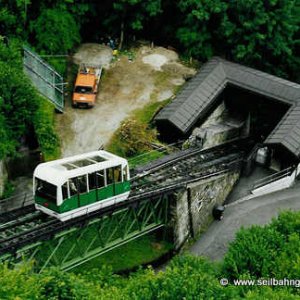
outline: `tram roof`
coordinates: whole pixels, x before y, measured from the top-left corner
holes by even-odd
[[[69,178],[73,178],[82,175],[95,172],[99,170],[106,169],[113,166],[128,164],[127,163],[126,159],[120,157],[105,151],[101,150],[77,155],[48,162],[39,164],[36,168],[34,172],[34,176],[46,181],[55,185],[61,185],[66,182]]]

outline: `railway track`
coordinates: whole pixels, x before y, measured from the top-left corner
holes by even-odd
[[[179,155],[175,156],[173,154],[168,157],[163,158],[160,162],[156,162],[152,165],[147,166],[143,169],[139,169],[137,174],[134,177],[132,183],[132,190],[131,194],[135,194],[140,192],[144,192],[155,187],[163,186],[174,181],[182,180],[190,175],[196,176],[202,173],[205,174],[205,170],[210,168],[212,165],[225,164],[236,159],[237,160],[241,158],[252,143],[249,139],[236,142],[228,143],[205,150],[193,149],[179,153]]]
[[[179,188],[191,182],[223,172],[229,169],[232,165],[240,163],[249,144],[249,140],[221,145],[213,149],[203,150],[196,149],[181,153],[175,157],[166,158],[158,164],[157,162],[152,168],[148,166],[146,170],[134,177],[132,183],[132,191],[129,198],[125,201],[110,207],[105,208],[66,222],[62,222],[54,218],[35,211],[33,207],[27,209],[22,213],[17,211],[13,212],[5,219],[5,216],[0,216],[0,256],[8,252],[13,252],[17,249],[27,244],[32,243],[41,239],[47,239],[52,235],[62,230],[75,226],[80,226],[92,218],[106,214],[119,209],[125,208],[130,205],[161,193],[167,193]],[[14,215],[16,219],[12,219]]]

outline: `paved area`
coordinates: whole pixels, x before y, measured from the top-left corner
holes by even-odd
[[[234,240],[235,234],[241,226],[248,227],[255,224],[263,225],[269,223],[273,217],[276,217],[281,210],[300,210],[300,181],[298,180],[293,187],[285,190],[239,202],[231,203],[226,207],[223,220],[221,221],[214,221],[205,233],[200,238],[189,250],[193,254],[206,256],[214,260],[218,260],[222,259],[228,248],[229,243]]]
[[[254,169],[249,176],[242,176],[235,187],[227,198],[226,200],[226,204],[231,203],[246,196],[250,194],[250,191],[253,187],[254,183],[258,180],[266,177],[274,173],[274,171],[258,165],[256,165]]]

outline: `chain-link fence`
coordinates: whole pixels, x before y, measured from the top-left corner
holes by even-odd
[[[35,53],[31,50],[24,46],[24,56],[23,60],[24,72],[28,75],[32,82],[39,92],[52,102],[58,110],[62,112],[64,106],[63,81],[63,77],[59,74],[50,66]]]

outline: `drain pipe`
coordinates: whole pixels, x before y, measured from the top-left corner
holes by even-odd
[[[194,230],[193,223],[193,219],[191,207],[191,200],[192,202],[191,194],[191,190],[188,186],[187,191],[187,196],[188,210],[189,226],[190,230],[190,234],[191,238],[194,238],[195,235]]]

